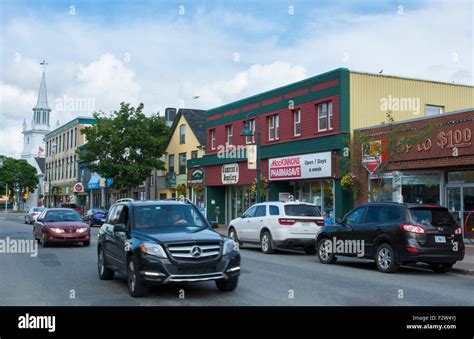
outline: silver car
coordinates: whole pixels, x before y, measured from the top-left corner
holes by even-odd
[[[25,224],[34,224],[38,217],[44,209],[43,207],[33,207],[25,214],[24,219]]]

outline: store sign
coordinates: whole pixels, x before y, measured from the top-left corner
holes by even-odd
[[[191,177],[188,181],[189,184],[202,184],[204,181],[204,174],[202,169],[194,169],[191,173]]]
[[[375,172],[379,165],[386,162],[386,141],[377,140],[376,141],[372,141],[366,144],[362,145],[362,164],[367,170],[371,174]]]
[[[248,161],[247,163],[248,169],[256,169],[257,159],[257,145],[247,145],[247,157]]]
[[[80,193],[84,192],[84,187],[82,183],[76,183],[73,188],[73,192],[76,193]]]
[[[175,188],[176,186],[176,173],[174,172],[168,172],[166,175],[166,187],[169,188]]]
[[[269,159],[269,180],[279,180],[300,179],[329,177],[332,175],[331,170],[332,169],[331,152],[325,152],[321,153],[317,153],[286,157]]]
[[[234,164],[226,164],[222,166],[222,184],[237,184],[239,180],[239,167],[237,163],[232,163]]]

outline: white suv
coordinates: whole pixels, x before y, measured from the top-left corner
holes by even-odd
[[[320,228],[324,225],[324,220],[317,206],[313,204],[298,202],[266,202],[252,205],[242,216],[231,221],[228,228],[228,236],[240,244],[247,243],[259,243],[263,253],[269,254],[274,252],[277,247],[287,248],[292,247],[301,247],[309,254],[316,254],[316,248],[315,240]]]

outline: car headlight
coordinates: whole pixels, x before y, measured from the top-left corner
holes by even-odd
[[[86,228],[78,228],[77,230],[76,228],[76,233],[80,233],[87,232],[88,229]]]
[[[166,259],[168,257],[167,256],[164,250],[161,245],[149,243],[145,243],[141,245],[140,244],[139,249],[140,251],[160,258]]]
[[[231,253],[233,251],[239,251],[239,244],[231,239],[229,239],[224,242],[223,256],[224,255]]]
[[[57,228],[50,228],[49,230],[55,233],[64,233],[65,231],[63,229]]]

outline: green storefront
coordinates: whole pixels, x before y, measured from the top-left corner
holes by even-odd
[[[237,216],[255,202],[255,186],[256,170],[248,169],[246,145],[256,143],[260,124],[261,144],[260,150],[261,176],[264,188],[263,196],[266,201],[284,201],[291,198],[316,204],[332,217],[340,217],[353,207],[352,194],[341,188],[340,179],[348,166],[349,122],[349,70],[339,69],[286,86],[207,111],[206,134],[206,155],[201,158],[188,161],[188,168],[200,168],[204,170],[208,219],[226,223]],[[254,138],[240,136],[244,123],[253,119],[249,127],[255,134]],[[229,145],[233,145],[229,152]]]

